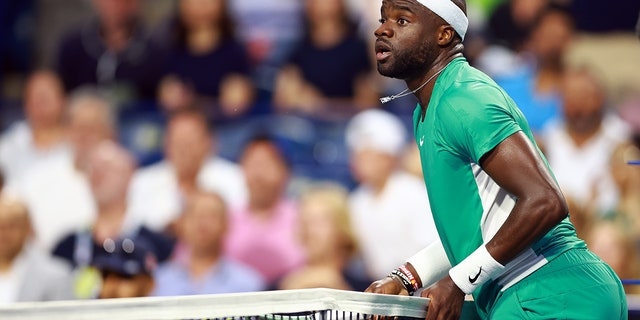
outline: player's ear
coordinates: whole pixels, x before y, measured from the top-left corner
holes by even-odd
[[[445,47],[449,45],[454,39],[456,34],[454,29],[451,26],[447,25],[443,25],[438,28],[437,36],[438,34],[437,41],[438,45]]]

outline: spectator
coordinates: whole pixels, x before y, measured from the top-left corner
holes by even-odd
[[[57,75],[48,71],[36,71],[29,76],[24,91],[24,109],[27,120],[16,122],[0,140],[0,166],[4,169],[8,185],[20,180],[23,175],[40,162],[52,162],[59,158],[72,156],[67,141],[67,129],[64,123],[65,94],[63,86]]]
[[[73,297],[71,272],[62,261],[57,260],[30,244],[33,236],[28,210],[24,204],[5,195],[0,195],[0,305],[15,302],[34,301],[65,300]]]
[[[193,88],[176,76],[174,75],[169,75],[164,77],[159,86],[158,95],[158,100],[163,110],[167,113],[171,113],[176,112],[190,108],[196,105],[196,94]]]
[[[525,49],[519,54],[523,61],[520,66],[512,70],[510,74],[495,75],[496,82],[504,88],[517,104],[527,119],[534,134],[538,135],[548,122],[560,117],[560,104],[559,87],[564,67],[563,60],[566,52],[569,47],[574,36],[573,25],[571,17],[563,8],[552,6],[544,10],[540,15],[533,27],[530,36],[526,42]]]
[[[258,87],[269,92],[273,91],[273,79],[294,45],[300,37],[303,29],[302,14],[302,0],[264,0],[257,2],[253,0],[234,0],[229,2],[230,8],[238,24],[238,33],[240,38],[247,47],[251,61],[255,68],[255,77]]]
[[[399,169],[401,156],[406,146],[405,139],[406,135],[404,127],[398,118],[384,111],[378,110],[369,110],[356,115],[347,126],[346,140],[350,153],[350,159],[352,172],[359,185],[350,196],[350,211],[367,270],[369,278],[383,278],[398,265],[402,264],[407,257],[425,247],[437,238],[437,232],[429,210],[429,203],[423,181],[415,176]]]
[[[334,185],[315,186],[303,194],[300,203],[300,220],[297,228],[300,240],[306,255],[306,265],[286,275],[279,283],[278,289],[329,288],[348,290],[364,291],[372,281],[363,274],[362,266],[358,266],[356,256],[358,252],[358,245],[350,222],[348,196],[347,191]]]
[[[183,252],[171,261],[159,267],[155,274],[156,284],[154,295],[164,296],[225,293],[259,291],[265,288],[264,281],[258,272],[225,256],[223,252],[223,242],[227,232],[227,209],[223,199],[219,195],[212,193],[197,193],[190,196],[178,224],[178,233]]]
[[[226,252],[232,257],[254,268],[260,272],[268,283],[272,283],[283,275],[300,266],[303,262],[303,253],[295,238],[295,228],[298,217],[298,212],[294,200],[288,198],[285,194],[290,176],[290,168],[283,152],[276,141],[266,135],[258,134],[246,145],[240,160],[241,165],[245,173],[247,185],[249,193],[247,205],[233,209],[231,215],[230,229],[226,243]]]
[[[77,171],[82,172],[85,176],[89,170],[89,159],[92,153],[93,148],[101,142],[105,140],[113,140],[117,139],[117,125],[114,112],[113,101],[95,89],[87,88],[79,90],[73,94],[69,106],[68,114],[69,136],[72,146],[74,154],[73,165]]]
[[[133,214],[139,217],[144,224],[156,231],[161,231],[169,228],[182,210],[182,201],[190,194],[200,190],[219,193],[231,207],[245,204],[247,191],[242,171],[236,164],[216,156],[211,130],[204,116],[196,111],[184,110],[171,115],[167,127],[164,147],[165,159],[161,162],[140,170],[134,178],[130,193],[130,203]]]
[[[621,215],[626,219],[627,225],[633,234],[636,240],[640,242],[640,167],[628,164],[629,161],[635,161],[640,160],[640,148],[634,145],[630,142],[625,142],[616,147],[612,153],[609,162],[610,173],[616,186],[620,196],[617,202],[616,212]]]
[[[589,248],[612,268],[621,279],[638,279],[640,276],[640,262],[636,244],[636,238],[634,238],[624,219],[617,219],[613,220],[600,220],[593,225],[585,240]],[[629,286],[625,286],[626,293],[640,293],[640,288]]]
[[[235,38],[233,21],[228,11],[226,0],[180,0],[176,16],[170,24],[170,40],[168,44],[169,60],[167,73],[173,76],[174,81],[163,81],[161,89],[161,98],[166,98],[164,91],[177,90],[181,85],[195,92],[214,120],[222,120],[239,116],[248,112],[253,103],[254,89],[250,77],[250,63],[245,49]],[[160,101],[167,108],[176,107],[169,101]],[[166,33],[161,36],[166,38]]]
[[[145,31],[139,18],[139,0],[91,0],[97,15],[87,23],[77,27],[66,35],[60,43],[57,64],[57,69],[61,76],[67,90],[73,90],[84,85],[90,84],[95,85],[110,92],[118,102],[128,102],[144,99],[151,99],[155,97],[157,83],[160,77],[165,57],[157,45],[153,44]]]
[[[147,246],[161,262],[168,259],[173,249],[173,241],[166,237],[149,230],[138,222],[128,213],[127,202],[127,193],[130,181],[136,167],[134,158],[123,148],[110,141],[104,141],[95,147],[89,159],[89,167],[88,180],[97,209],[96,219],[93,223],[62,238],[53,251],[55,255],[64,259],[80,271],[78,281],[89,281],[89,277],[85,278],[82,276],[93,271],[86,269],[91,265],[96,254],[106,241],[128,238],[136,242],[146,242]],[[78,297],[87,298],[91,294],[90,290],[83,292],[76,292]],[[92,288],[85,282],[86,290]]]
[[[101,273],[102,283],[98,296],[98,298],[102,299],[144,297],[150,295],[154,287],[154,280],[152,276],[157,264],[153,251],[147,247],[145,242],[137,242],[128,238],[115,241],[114,240],[106,241],[97,253],[93,262],[93,266]]]
[[[590,209],[601,214],[605,214],[615,209],[619,199],[619,193],[612,179],[609,169],[609,162],[615,148],[629,138],[629,131],[627,126],[616,116],[607,110],[605,89],[599,81],[586,70],[572,70],[567,71],[562,80],[562,108],[564,117],[563,121],[552,124],[543,131],[540,140],[559,184],[567,197],[573,199],[577,205]]]
[[[531,32],[541,12],[545,10],[545,7],[549,5],[549,0],[508,0],[498,5],[492,14],[489,20],[489,34],[491,41],[507,48],[515,52],[518,52],[524,49],[525,39],[529,38]]]
[[[631,94],[617,109],[621,118],[628,124],[631,130],[631,137],[629,142],[623,144],[614,151],[611,160],[611,165],[612,175],[620,193],[620,198],[617,211],[626,215],[632,224],[634,233],[640,240],[640,166],[627,165],[629,161],[640,161],[640,92],[636,92],[635,94]]]
[[[89,171],[89,159],[92,149],[102,141],[114,138],[115,125],[112,113],[112,106],[111,102],[95,91],[83,90],[72,95],[68,107],[67,119],[69,140],[73,151],[73,158],[49,163],[44,163],[31,169],[13,190],[25,201],[31,210],[33,223],[39,245],[50,251],[63,235],[88,225],[94,219],[96,210],[87,179],[87,175]]]
[[[326,115],[326,111],[341,112],[349,110],[353,113],[359,108],[370,107],[378,104],[378,94],[372,79],[371,54],[369,54],[367,42],[360,38],[356,31],[355,23],[350,19],[343,0],[306,0],[305,14],[307,26],[306,34],[302,42],[293,52],[292,56],[283,68],[277,79],[274,95],[274,103],[283,110],[295,110],[314,115]]]

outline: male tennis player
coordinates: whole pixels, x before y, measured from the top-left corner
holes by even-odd
[[[480,317],[494,319],[627,319],[626,299],[619,279],[608,266],[588,250],[569,221],[567,205],[546,161],[535,143],[529,126],[513,101],[486,75],[470,66],[462,55],[463,41],[468,25],[465,0],[382,0],[380,26],[375,32],[378,71],[385,76],[403,79],[419,101],[414,113],[414,130],[434,218],[441,241],[424,249],[411,257],[388,277],[374,282],[367,292],[394,294],[410,294],[423,287],[422,296],[431,298],[426,319],[459,319],[465,295],[473,293]],[[405,94],[405,92],[383,98],[383,102]]]

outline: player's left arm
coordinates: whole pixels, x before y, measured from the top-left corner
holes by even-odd
[[[480,164],[485,172],[501,187],[518,199],[509,216],[493,238],[452,269],[445,278],[423,292],[423,296],[431,298],[427,320],[459,316],[465,293],[471,293],[480,285],[499,274],[504,265],[543,236],[567,216],[568,210],[563,196],[552,175],[534,145],[522,131],[518,131],[505,139],[480,158]]]
[[[568,214],[568,207],[562,194],[552,175],[534,145],[523,132],[517,132],[506,139],[482,157],[480,164],[485,172],[499,185],[509,193],[517,198],[516,204],[505,222],[495,235],[486,245],[487,250],[495,260],[504,265],[525,249],[529,248],[535,241],[543,236],[564,219]]]

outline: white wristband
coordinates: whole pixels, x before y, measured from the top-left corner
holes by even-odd
[[[453,268],[449,270],[449,275],[459,288],[466,294],[471,294],[480,286],[491,279],[500,275],[505,268],[505,267],[495,260],[486,249],[485,245],[482,245],[475,251]]]
[[[450,264],[443,246],[440,240],[438,239],[408,259],[407,262],[413,266],[416,271],[417,275],[420,279],[423,287],[428,287],[444,277],[451,268],[451,264]]]

